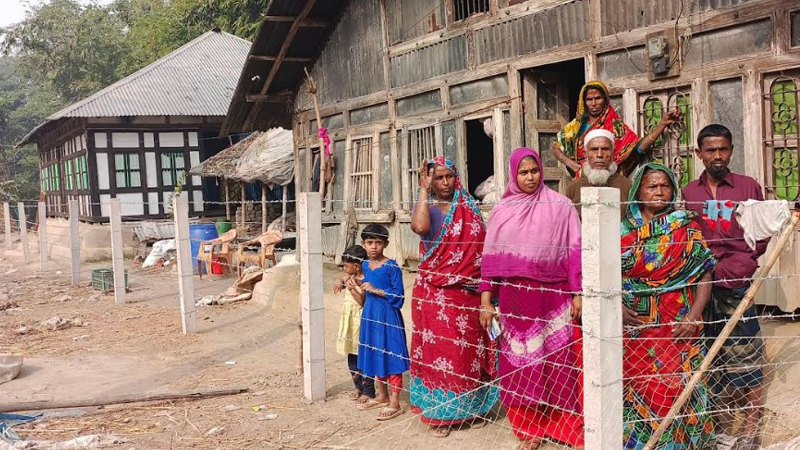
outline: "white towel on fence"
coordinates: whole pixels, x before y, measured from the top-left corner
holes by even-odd
[[[788,202],[785,200],[769,200],[765,201],[747,200],[738,204],[736,211],[737,222],[743,228],[745,240],[752,250],[756,248],[756,242],[773,236],[779,233],[791,215]]]

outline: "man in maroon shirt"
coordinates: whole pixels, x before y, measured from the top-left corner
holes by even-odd
[[[710,338],[709,343],[716,337],[741,301],[759,264],[757,260],[766,250],[768,239],[758,242],[754,251],[745,243],[743,231],[736,220],[734,212],[737,203],[748,199],[763,200],[762,188],[755,179],[729,171],[733,149],[731,132],[722,125],[712,123],[698,133],[696,154],[702,161],[706,169],[698,179],[688,184],[683,191],[686,208],[697,212],[703,235],[718,261],[715,269],[712,296],[705,316],[711,323],[706,329],[706,336]],[[711,384],[720,396],[729,400],[746,400],[748,404],[744,435],[738,439],[737,449],[760,448],[760,419],[762,411],[762,390],[764,349],[755,307],[751,306],[725,343],[714,364],[714,373]],[[727,417],[717,417],[721,432],[725,431]],[[718,410],[727,409],[718,403]]]

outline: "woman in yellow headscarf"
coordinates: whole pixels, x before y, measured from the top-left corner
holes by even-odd
[[[658,125],[646,136],[640,139],[636,133],[627,126],[611,105],[608,89],[602,81],[591,81],[582,86],[576,118],[570,122],[558,133],[556,142],[549,148],[557,159],[566,165],[571,174],[578,178],[586,157],[583,145],[584,135],[593,129],[604,129],[613,133],[615,137],[614,160],[622,174],[627,176],[646,155],[647,151],[669,125],[681,120],[681,114],[677,109],[666,113]]]

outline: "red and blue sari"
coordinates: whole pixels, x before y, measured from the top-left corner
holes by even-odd
[[[495,354],[486,332],[479,323],[480,299],[477,289],[481,273],[481,259],[486,230],[483,219],[475,201],[463,187],[453,162],[445,157],[437,157],[428,162],[450,169],[456,176],[454,198],[439,230],[434,229],[430,240],[421,240],[419,272],[412,293],[412,316],[415,330],[411,346],[410,400],[413,412],[421,415],[422,422],[432,426],[452,425],[471,421],[486,415],[498,400],[498,389],[490,384],[495,375]],[[439,213],[435,206],[431,205],[432,214]]]

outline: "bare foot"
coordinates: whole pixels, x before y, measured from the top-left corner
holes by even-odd
[[[362,394],[360,397],[355,400],[357,402],[355,403],[362,404],[367,403],[367,402],[372,399],[369,396],[365,395]]]

